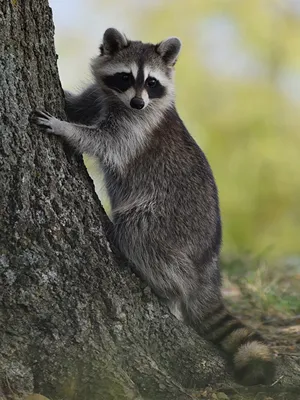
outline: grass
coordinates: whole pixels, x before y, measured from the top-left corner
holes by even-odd
[[[252,258],[248,256],[243,259],[227,260],[223,260],[224,282],[224,296],[233,307],[239,308],[239,302],[242,308],[251,308],[263,318],[267,315],[286,316],[291,316],[300,314],[300,259],[290,260],[275,262],[266,262],[262,260]]]

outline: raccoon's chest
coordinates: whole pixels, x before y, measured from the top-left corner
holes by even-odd
[[[104,163],[108,165],[111,168],[116,170],[122,175],[130,162],[135,159],[144,148],[147,142],[147,129],[141,124],[135,124],[125,120],[120,122],[117,127],[112,131],[111,138],[107,151],[104,157]]]

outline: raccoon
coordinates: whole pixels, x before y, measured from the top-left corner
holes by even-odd
[[[45,111],[37,110],[32,115],[33,122],[46,131],[64,138],[80,152],[91,154],[99,159],[111,205],[114,243],[158,296],[167,302],[172,313],[190,325],[202,336],[221,348],[230,356],[237,380],[244,385],[266,384],[272,381],[275,371],[272,353],[260,334],[247,327],[228,312],[223,303],[221,292],[221,280],[218,262],[221,245],[222,230],[217,187],[207,159],[186,128],[175,109],[174,68],[182,45],[178,38],[172,37],[157,44],[151,44],[128,40],[119,30],[111,28],[105,31],[99,55],[90,62],[95,82],[78,96],[66,92],[66,112],[69,122],[59,120]]]

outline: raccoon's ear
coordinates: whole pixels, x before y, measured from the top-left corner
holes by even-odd
[[[114,28],[108,28],[105,32],[103,38],[103,42],[101,46],[100,47],[101,55],[111,55],[117,52],[123,48],[128,46],[129,42],[125,36],[117,30]]]
[[[161,56],[163,60],[166,64],[170,66],[174,66],[177,60],[181,47],[181,41],[176,37],[171,37],[167,39],[158,44],[156,48],[157,51]]]

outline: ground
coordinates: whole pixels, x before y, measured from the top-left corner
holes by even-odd
[[[260,331],[266,339],[270,342],[276,357],[284,356],[289,357],[294,357],[300,360],[300,259],[294,259],[278,262],[267,262],[255,261],[250,258],[244,260],[223,260],[224,280],[223,294],[229,309],[244,322]],[[248,394],[232,391],[228,388],[217,391],[213,388],[208,388],[191,394],[193,399],[217,400],[300,400],[300,387],[298,393],[277,393],[276,386],[280,382],[274,382],[272,388],[267,392],[262,388],[250,388]]]

